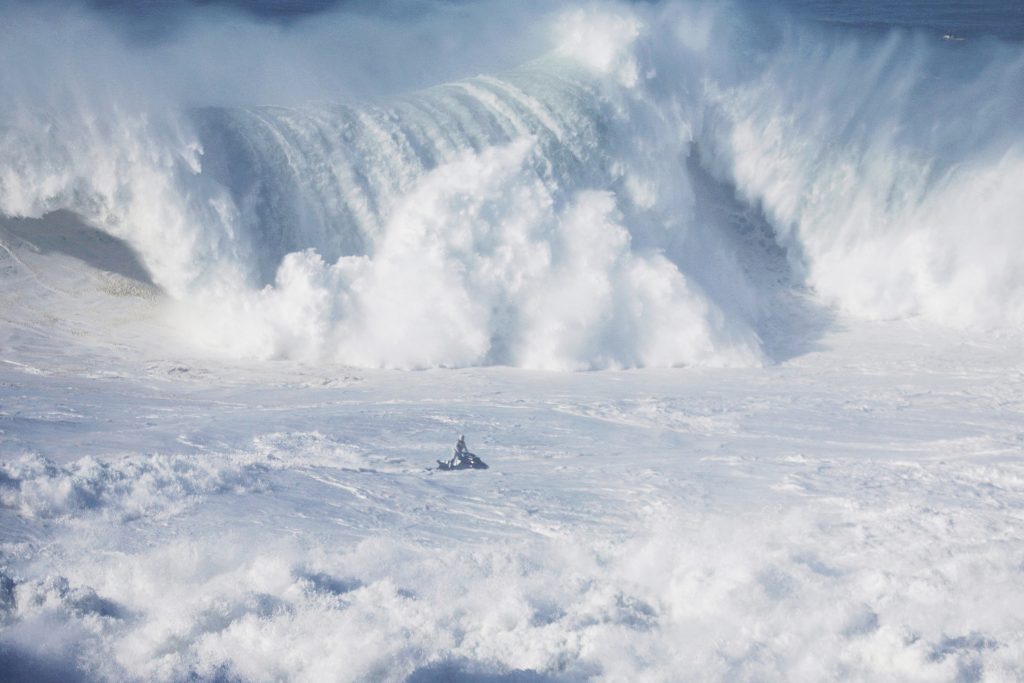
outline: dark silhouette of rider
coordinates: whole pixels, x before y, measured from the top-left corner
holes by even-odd
[[[487,469],[488,466],[474,454],[469,451],[465,443],[465,436],[461,434],[454,448],[452,457],[448,462],[438,461],[439,469],[447,470],[456,469]]]

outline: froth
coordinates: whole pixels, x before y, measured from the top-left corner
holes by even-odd
[[[1024,75],[1018,47],[983,43],[957,48],[976,73],[967,77],[942,45],[904,34],[875,38],[841,35],[765,17],[762,32],[742,7],[674,2],[651,7],[611,3],[581,6],[541,19],[551,27],[545,55],[514,70],[455,82],[376,105],[186,108],[171,95],[120,99],[91,81],[116,70],[109,54],[96,65],[98,75],[55,73],[55,81],[82,77],[73,97],[39,99],[14,79],[0,158],[0,211],[35,216],[59,208],[74,209],[136,247],[159,285],[179,301],[177,326],[186,338],[229,355],[338,361],[354,365],[406,368],[500,364],[549,369],[759,363],[765,356],[760,339],[780,287],[806,283],[828,304],[870,319],[921,315],[955,325],[1020,325],[1024,317],[1020,183],[1024,165],[1013,105]],[[742,202],[723,211],[704,210],[714,200],[693,190],[695,174],[711,174]],[[738,254],[737,243],[765,220],[774,242],[764,253]],[[795,278],[759,277],[771,248],[786,250]],[[976,112],[965,104],[984,95],[986,105]]]
[[[887,319],[919,315],[956,326],[1018,326],[1024,322],[1024,281],[1020,276],[1024,200],[1013,189],[1024,176],[1023,143],[1011,112],[1024,78],[1018,47],[984,44],[951,55],[944,45],[896,32],[883,39],[834,41],[812,35],[791,34],[768,58],[765,69],[746,83],[708,90],[714,123],[704,144],[747,200],[761,205],[809,283],[829,303],[864,318]],[[965,82],[959,73],[967,63],[976,71],[975,80]]]
[[[706,362],[745,363],[757,361],[757,340],[748,329],[734,330],[678,268],[659,253],[635,251],[612,194],[598,191],[579,191],[560,203],[537,175],[537,143],[526,137],[505,146],[469,153],[426,174],[422,181],[399,201],[371,256],[344,257],[332,266],[311,250],[286,256],[272,286],[257,292],[240,291],[241,301],[219,297],[211,299],[195,335],[220,348],[238,344],[238,353],[270,356],[330,357],[353,365],[408,368],[502,364],[544,369],[583,369]]]
[[[768,679],[914,677],[950,678],[965,670],[1013,679],[1020,671],[1021,637],[1016,624],[1016,552],[999,546],[981,553],[967,531],[953,536],[937,531],[954,520],[972,530],[991,521],[960,510],[921,510],[902,504],[867,510],[840,498],[828,509],[796,509],[770,521],[753,517],[737,520],[663,510],[630,542],[578,537],[434,549],[377,537],[342,547],[301,548],[295,543],[220,535],[184,540],[132,555],[98,553],[63,573],[36,578],[2,577],[11,596],[1,616],[9,620],[2,640],[13,665],[33,656],[72,675],[84,669],[96,680],[214,678],[314,680],[434,680],[443,673],[503,676],[670,680],[688,668],[713,681],[745,676]],[[980,609],[961,610],[957,605],[967,599]]]

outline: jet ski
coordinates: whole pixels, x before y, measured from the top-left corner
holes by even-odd
[[[471,469],[488,469],[488,465],[481,460],[478,456],[468,450],[465,443],[464,435],[461,435],[453,451],[452,457],[446,461],[438,460],[438,470],[445,471]]]

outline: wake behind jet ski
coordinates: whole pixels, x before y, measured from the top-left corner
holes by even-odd
[[[452,457],[447,461],[438,460],[438,470],[446,471],[468,469],[488,469],[488,465],[481,460],[478,456],[468,451],[464,439],[464,435],[460,435],[458,442],[454,448]]]

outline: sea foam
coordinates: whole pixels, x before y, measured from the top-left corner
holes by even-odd
[[[154,279],[179,304],[174,322],[182,337],[231,356],[335,361],[358,366],[411,368],[497,364],[549,369],[758,364],[772,358],[762,339],[777,330],[777,291],[806,285],[827,305],[868,319],[921,316],[964,327],[1019,325],[1024,317],[1020,181],[1024,166],[1015,110],[1024,75],[1020,46],[984,42],[954,46],[904,31],[882,36],[839,33],[735,5],[673,2],[649,6],[608,3],[520,9],[518,20],[544,35],[522,65],[362,102],[323,92],[299,104],[291,90],[277,93],[287,106],[254,106],[268,91],[254,74],[219,98],[208,92],[195,64],[182,62],[179,47],[207,41],[226,24],[184,29],[128,67],[138,49],[84,14],[56,15],[61,30],[102,36],[105,50],[88,53],[78,40],[32,66],[46,81],[20,75],[20,56],[40,47],[43,25],[32,23],[3,54],[9,101],[3,105],[0,211],[35,217],[60,208],[75,211],[136,248]],[[311,59],[294,41],[298,33],[319,41],[323,27],[301,22],[282,37],[249,20],[238,20],[282,61]],[[732,197],[725,211],[709,211],[699,176],[712,176]],[[775,249],[785,250],[789,273],[764,278]],[[175,74],[165,92],[147,85],[147,73]],[[748,235],[761,225],[774,245],[761,251]],[[352,33],[352,18],[340,13],[322,21]],[[465,26],[480,26],[485,8],[459,15]],[[440,30],[432,19],[409,19],[427,33]],[[113,76],[126,83],[121,93],[105,85]]]

